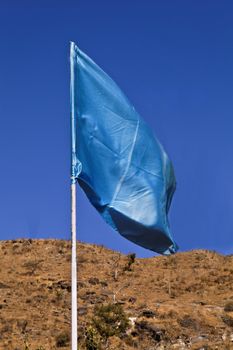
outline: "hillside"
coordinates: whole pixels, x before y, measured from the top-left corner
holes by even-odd
[[[191,349],[195,350],[214,349],[233,350],[233,256],[223,256],[211,251],[195,251],[180,253],[170,257],[157,256],[153,258],[140,259],[131,255],[127,256],[100,246],[78,243],[78,289],[80,350],[111,349],[130,350],[135,349],[144,350]],[[70,269],[71,249],[69,241],[55,240],[14,240],[16,241],[0,241],[0,350],[37,350],[70,349],[69,335],[70,329]]]

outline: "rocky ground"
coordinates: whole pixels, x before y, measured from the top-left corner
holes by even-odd
[[[195,350],[213,349],[233,350],[233,255],[223,256],[214,252],[201,250],[182,253],[169,257],[157,256],[153,258],[139,259],[132,254],[124,255],[107,249],[101,246],[79,243],[78,248],[78,280],[79,350],[125,349],[154,350],[190,349]],[[71,302],[70,271],[71,248],[69,241],[57,240],[16,240],[16,241],[0,241],[0,350],[37,350],[70,349],[70,306]]]

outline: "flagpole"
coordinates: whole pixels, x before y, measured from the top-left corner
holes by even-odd
[[[71,291],[72,297],[72,317],[71,321],[72,325],[72,338],[71,336],[72,345],[71,349],[73,350],[77,350],[78,348],[78,343],[77,336],[78,338],[77,325],[77,266],[76,245],[76,183],[72,183],[71,186],[71,223],[72,245],[72,262],[71,271],[72,277],[71,275],[72,281]]]
[[[75,131],[76,131],[74,107],[74,63],[73,58],[74,48],[74,44],[72,41],[70,44],[70,87],[71,109],[71,150],[72,154],[71,159],[71,236],[72,244],[71,279],[71,300],[72,298],[71,307],[71,350],[78,350],[78,332],[77,327],[78,323],[77,316],[77,267],[76,244],[77,240],[76,225],[76,177],[75,164],[74,157],[76,157],[76,144]]]

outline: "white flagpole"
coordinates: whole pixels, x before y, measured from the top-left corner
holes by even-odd
[[[71,279],[72,277],[72,289],[71,287],[72,295],[72,339],[71,337],[72,343],[72,350],[77,350],[78,348],[78,342],[77,338],[78,334],[77,329],[77,267],[76,246],[76,184],[72,182],[71,187],[71,222],[72,244],[72,264],[71,268],[72,274]]]
[[[77,316],[77,267],[76,244],[77,239],[76,234],[76,179],[74,178],[73,163],[73,155],[76,154],[75,131],[75,126],[74,103],[74,76],[73,55],[74,43],[70,42],[70,76],[71,80],[70,84],[71,104],[71,133],[72,155],[72,159],[71,190],[71,221],[72,251],[71,274],[71,294],[72,302],[71,309],[72,307],[71,324],[71,350],[78,350],[78,334],[77,327],[78,323]]]

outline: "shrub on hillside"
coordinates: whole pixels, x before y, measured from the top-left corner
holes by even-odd
[[[132,271],[132,265],[135,263],[136,255],[135,253],[130,253],[132,254],[128,254],[127,257],[127,262],[124,269],[126,271]]]
[[[86,329],[85,336],[85,342],[86,350],[101,350],[101,346],[102,340],[100,335],[94,326],[90,326]]]
[[[111,336],[119,336],[125,333],[129,323],[128,319],[121,305],[117,304],[108,304],[106,305],[96,306],[94,312],[94,316],[92,320],[93,325],[101,336],[105,339]]]

